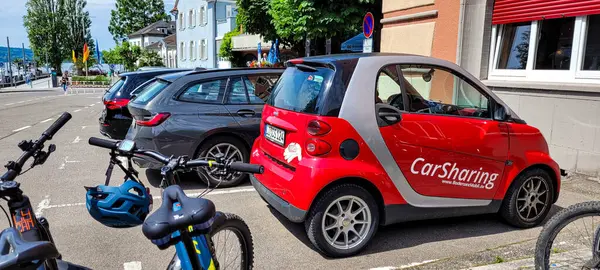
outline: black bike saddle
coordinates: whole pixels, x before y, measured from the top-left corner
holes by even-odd
[[[160,208],[146,218],[142,228],[143,233],[148,239],[152,240],[161,239],[169,236],[174,232],[184,229],[186,229],[190,226],[208,227],[207,223],[211,222],[216,213],[216,209],[214,203],[206,199],[200,198],[193,198],[187,197],[182,189],[177,184],[166,188],[163,193],[162,199],[163,201]],[[173,210],[174,203],[180,204],[180,210],[176,211]]]
[[[0,233],[0,269],[35,269],[49,259],[54,259],[58,257],[59,253],[56,248],[52,243],[45,241],[28,242],[23,239],[18,231],[14,228],[7,228]]]

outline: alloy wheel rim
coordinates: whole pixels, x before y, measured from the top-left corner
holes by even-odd
[[[517,212],[522,219],[526,221],[531,221],[535,220],[541,216],[547,208],[549,192],[549,189],[544,179],[538,176],[533,176],[535,177],[528,178],[520,188],[517,197]]]
[[[327,242],[332,246],[338,249],[346,250],[356,247],[364,241],[369,233],[372,222],[371,212],[366,202],[358,197],[349,195],[340,197],[331,203],[327,208],[324,216],[322,220],[322,232]]]
[[[237,147],[232,144],[228,143],[220,143],[211,147],[202,158],[208,160],[214,160],[217,154],[224,154],[226,162],[233,162],[237,161],[239,162],[243,162],[243,156],[241,152]],[[219,181],[227,182],[232,181],[240,177],[243,174],[239,172],[230,172],[226,175],[220,175],[216,173],[220,170],[217,168],[203,168],[207,175],[209,177],[216,181],[221,182]]]

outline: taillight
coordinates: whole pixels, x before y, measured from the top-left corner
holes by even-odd
[[[317,120],[313,120],[308,123],[307,131],[310,135],[315,136],[321,136],[326,134],[330,132],[331,130],[331,126],[326,123],[322,121]]]
[[[148,120],[135,120],[137,125],[142,126],[148,126],[152,127],[157,126],[164,122],[170,115],[170,113],[159,113],[155,115],[150,119]]]
[[[113,109],[119,109],[123,107],[127,106],[130,100],[128,99],[124,99],[120,98],[122,99],[106,100],[104,102],[105,106],[109,109],[115,110]]]
[[[331,150],[331,145],[323,140],[314,138],[312,139],[307,140],[305,147],[307,153],[313,156],[317,156],[324,155],[330,152]]]

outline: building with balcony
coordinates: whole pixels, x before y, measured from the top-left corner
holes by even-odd
[[[189,68],[202,67],[207,68],[228,67],[228,62],[224,61],[219,61],[218,53],[221,42],[225,34],[236,28],[236,10],[235,1],[231,0],[177,0],[173,9],[171,12],[177,19],[176,27],[177,31],[177,45],[178,67],[183,68]]]

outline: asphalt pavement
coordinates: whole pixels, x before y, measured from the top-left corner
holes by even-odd
[[[101,136],[98,131],[98,118],[102,110],[101,95],[103,90],[99,89],[64,95],[60,89],[36,89],[36,91],[0,93],[0,162],[16,159],[21,152],[17,147],[18,142],[25,139],[36,139],[64,111],[70,112],[74,118],[50,141],[57,145],[57,150],[42,167],[37,167],[18,178],[22,188],[30,198],[36,212],[48,218],[54,239],[65,260],[95,269],[164,269],[174,253],[173,249],[161,251],[143,236],[140,227],[128,229],[112,229],[99,224],[88,215],[85,206],[85,186],[93,186],[103,183],[109,159],[108,151],[87,145],[88,137]],[[218,210],[238,214],[249,224],[254,239],[255,269],[388,269],[416,267],[507,246],[536,238],[541,227],[524,230],[518,230],[503,223],[494,215],[406,223],[381,228],[368,248],[358,256],[344,259],[333,259],[325,258],[314,250],[307,238],[302,225],[291,223],[268,207],[248,183],[239,187],[215,190],[206,197],[215,202]],[[554,212],[573,203],[600,198],[594,193],[586,193],[567,182]],[[188,193],[200,193],[205,186],[195,178],[186,179],[184,187]],[[122,174],[116,168],[112,183],[119,184],[122,180]],[[152,186],[155,206],[160,203],[158,188]],[[142,170],[142,179],[156,186],[157,182],[153,176],[150,182]],[[4,228],[9,225],[0,212],[0,227]],[[444,269],[464,268],[456,264],[444,264]]]

